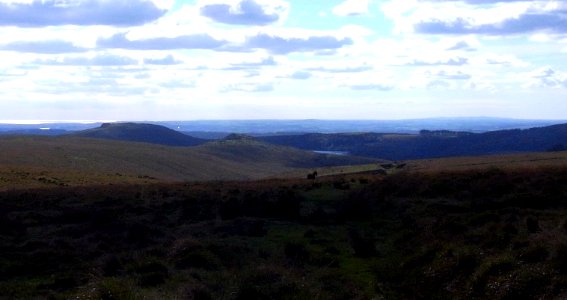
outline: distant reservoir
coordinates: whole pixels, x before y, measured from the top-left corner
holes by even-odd
[[[320,154],[338,155],[344,156],[349,155],[349,152],[347,151],[329,151],[317,150],[313,150],[312,152]]]

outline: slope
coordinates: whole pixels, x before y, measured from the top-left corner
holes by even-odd
[[[62,185],[124,183],[147,181],[151,179],[170,181],[195,181],[218,180],[256,179],[272,176],[300,169],[344,164],[369,163],[375,160],[363,158],[352,158],[328,155],[322,155],[285,147],[270,145],[254,141],[221,141],[194,147],[172,147],[142,143],[104,140],[66,136],[62,137],[45,137],[12,136],[0,138],[0,147],[3,151],[0,161],[0,185],[5,188],[42,186],[49,185]]]

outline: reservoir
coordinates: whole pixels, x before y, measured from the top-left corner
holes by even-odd
[[[345,155],[349,155],[349,152],[347,151],[329,151],[317,150],[313,150],[312,152],[320,154],[340,155],[344,156]]]

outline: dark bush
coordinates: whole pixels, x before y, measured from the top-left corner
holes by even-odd
[[[238,219],[233,221],[224,223],[220,226],[215,228],[215,233],[218,233],[229,236],[236,235],[242,236],[261,237],[267,235],[267,230],[265,226],[267,221],[255,219]]]
[[[563,275],[567,275],[567,243],[565,242],[561,242],[556,246],[555,251],[553,255],[552,262],[553,267]]]
[[[186,269],[195,268],[209,270],[218,270],[221,266],[219,259],[214,254],[209,251],[205,249],[200,249],[198,250],[191,250],[180,253],[174,258],[174,264],[177,269]]]
[[[303,265],[309,261],[310,257],[310,253],[307,248],[303,243],[295,242],[287,242],[284,247],[284,253],[286,258],[291,264],[296,265]]]
[[[365,237],[362,236],[357,230],[351,229],[349,232],[349,238],[350,244],[354,252],[354,255],[360,257],[370,257],[376,255],[376,248],[374,239]]]
[[[532,216],[531,216],[526,219],[526,227],[528,232],[531,233],[535,233],[541,231],[541,228],[540,228],[538,219]]]
[[[519,258],[524,261],[530,263],[536,263],[546,261],[549,256],[549,251],[546,246],[541,244],[536,244],[538,245],[533,245],[528,247],[521,253]]]
[[[212,300],[213,298],[210,290],[206,287],[200,284],[194,284],[196,285],[192,285],[189,287],[185,288],[183,292],[182,299],[187,300]]]
[[[110,255],[110,256],[103,258],[101,267],[102,275],[109,277],[119,275],[124,269],[124,267],[122,261],[115,255]]]

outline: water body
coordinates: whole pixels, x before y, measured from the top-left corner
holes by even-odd
[[[347,151],[329,151],[317,150],[313,150],[314,153],[322,154],[339,155],[344,156],[349,155],[349,152]]]

